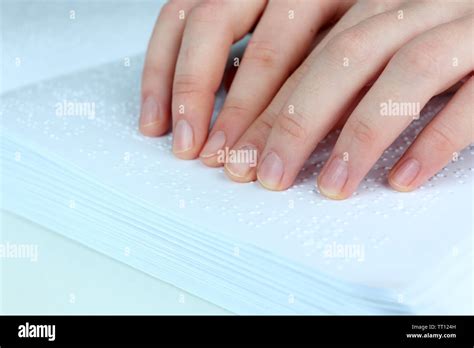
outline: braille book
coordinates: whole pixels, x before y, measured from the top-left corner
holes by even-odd
[[[314,182],[338,134],[332,134],[322,143],[307,162],[294,185],[284,192],[273,192],[263,189],[258,183],[238,184],[230,181],[222,170],[205,167],[198,161],[177,160],[171,153],[171,135],[158,138],[147,138],[138,133],[139,87],[143,56],[130,57],[132,64],[124,68],[123,60],[112,62],[6,92],[1,97],[1,143],[3,208],[15,213],[142,271],[179,287],[236,313],[300,313],[313,314],[336,313],[457,313],[470,311],[472,288],[472,186],[474,147],[467,148],[446,167],[418,190],[408,193],[394,192],[385,182],[387,172],[424,124],[440,109],[447,97],[441,96],[432,101],[404,133],[388,148],[353,196],[344,201],[331,201],[320,194]],[[223,98],[222,92],[218,98],[217,109]]]

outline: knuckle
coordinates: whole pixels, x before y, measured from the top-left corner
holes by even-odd
[[[253,130],[258,136],[259,139],[266,139],[272,128],[272,124],[263,114],[261,117],[257,118],[253,126]]]
[[[365,121],[360,119],[355,119],[349,123],[351,132],[355,140],[364,146],[371,146],[376,142],[377,138],[377,133],[372,125]]]
[[[201,94],[206,92],[206,86],[204,86],[201,79],[194,75],[188,74],[178,74],[174,76],[173,87],[173,96],[185,94]]]
[[[177,17],[179,15],[179,11],[184,9],[184,5],[183,0],[170,0],[169,2],[165,3],[162,7],[160,11],[160,17],[164,17],[169,18]]]
[[[358,1],[355,6],[356,6],[360,7],[363,11],[369,15],[374,15],[388,10],[394,7],[403,2],[403,0],[379,1],[381,0],[364,0],[362,1]]]
[[[222,13],[221,8],[224,3],[222,0],[204,0],[192,9],[189,17],[189,21],[193,22],[197,22],[214,23],[220,21],[222,17]]]
[[[222,114],[228,114],[232,116],[232,118],[242,118],[250,114],[250,110],[246,107],[242,105],[245,105],[241,102],[227,99],[226,102],[222,108],[221,113]]]
[[[307,133],[306,128],[307,118],[300,113],[295,110],[291,115],[286,112],[280,114],[276,121],[276,129],[283,135],[301,141],[307,139]]]
[[[427,141],[432,148],[438,151],[443,152],[450,152],[456,150],[457,148],[455,141],[456,137],[454,133],[449,126],[446,125],[439,122],[436,122],[426,128],[426,132],[424,135],[425,141]]]
[[[438,50],[436,48],[439,43],[435,45],[430,41],[424,41],[415,44],[409,45],[399,51],[393,58],[393,63],[397,66],[398,70],[427,79],[433,80],[439,78],[439,61],[435,52]]]
[[[325,49],[328,55],[330,60],[341,66],[345,59],[346,59],[350,65],[352,61],[357,64],[366,61],[370,56],[372,47],[371,40],[367,31],[360,26],[358,26],[344,31],[338,34],[328,42]]]
[[[245,53],[243,60],[250,60],[254,61],[259,65],[263,67],[271,68],[276,67],[280,59],[280,54],[278,50],[275,45],[267,41],[263,41],[251,40],[246,48]]]

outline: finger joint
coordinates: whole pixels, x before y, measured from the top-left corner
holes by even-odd
[[[300,112],[294,110],[294,112],[290,114],[287,112],[280,114],[276,121],[276,127],[279,132],[283,135],[301,141],[305,140],[307,137],[306,125],[307,123],[307,117]]]
[[[377,133],[372,125],[366,121],[359,118],[357,118],[349,122],[349,126],[354,139],[358,142],[364,146],[369,147],[375,143],[377,139]]]
[[[245,54],[243,58],[244,62],[249,60],[253,61],[262,67],[267,68],[275,68],[279,64],[280,58],[280,54],[279,50],[275,46],[275,45],[267,41],[263,41],[251,40],[248,45],[245,51]]]

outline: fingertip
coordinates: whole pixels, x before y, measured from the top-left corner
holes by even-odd
[[[173,153],[177,158],[185,160],[192,160],[197,158],[197,154],[190,150],[191,151],[184,151],[180,152],[173,150]]]
[[[142,125],[144,124],[140,123],[139,128],[140,132],[145,136],[150,137],[156,137],[161,136],[167,133],[168,129],[168,126],[164,127],[162,122],[157,122],[155,123],[148,124]]]
[[[416,187],[406,186],[399,185],[398,183],[394,181],[392,177],[393,175],[393,173],[389,173],[391,174],[388,177],[388,184],[395,190],[399,192],[410,192],[416,189]]]
[[[317,185],[320,192],[322,194],[328,198],[335,200],[342,200],[348,198],[350,194],[348,191],[347,184],[349,177],[349,166],[348,162],[339,156],[335,156],[330,158],[322,170],[317,179]]]
[[[198,153],[195,149],[194,132],[192,127],[190,123],[185,119],[179,119],[176,123],[173,130],[173,152],[175,156],[181,159],[193,159],[197,157]]]
[[[265,188],[269,190],[276,191],[280,191],[284,189],[281,186],[281,182],[284,175],[284,163],[280,156],[274,151],[269,151],[264,157],[257,170],[257,178],[261,185]]]
[[[204,165],[215,168],[223,166],[223,164],[218,160],[218,156],[216,155],[214,155],[210,157],[203,157],[200,153],[199,158]]]
[[[283,188],[278,185],[276,185],[261,178],[257,171],[256,177],[257,175],[257,179],[262,187],[268,190],[273,191],[283,191],[287,188]]]
[[[408,192],[412,191],[417,188],[415,184],[419,175],[421,171],[421,164],[417,159],[413,158],[402,158],[397,165],[393,168],[388,177],[388,182],[391,187],[400,192]]]
[[[204,146],[199,155],[200,160],[206,165],[212,167],[219,167],[223,165],[223,161],[219,158],[222,156],[223,149],[226,142],[226,136],[223,131],[219,130],[211,134]]]
[[[241,183],[251,182],[256,180],[256,170],[258,159],[258,148],[251,144],[237,144],[235,147],[230,149],[226,148],[219,159],[217,160],[224,165],[224,171],[231,180]]]
[[[321,184],[321,175],[319,175],[316,179],[316,188],[318,189],[320,194],[327,198],[334,200],[341,200],[346,199],[343,197],[339,194],[334,194],[325,190],[324,189]]]
[[[142,134],[146,136],[154,137],[162,135],[168,131],[169,125],[169,119],[164,113],[164,109],[156,96],[152,95],[147,95],[149,96],[145,97],[141,106],[140,116],[139,123],[139,129]]]
[[[252,182],[257,180],[256,177],[255,170],[251,170],[247,173],[245,175],[241,175],[233,170],[233,169],[227,162],[224,166],[224,171],[229,178],[233,181],[239,183],[245,183]]]

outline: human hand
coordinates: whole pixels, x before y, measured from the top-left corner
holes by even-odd
[[[320,191],[331,198],[346,198],[352,193],[377,159],[416,115],[431,97],[445,90],[473,71],[473,2],[421,1],[359,1],[346,12],[351,3],[343,1],[306,1],[293,3],[274,1],[269,3],[262,15],[264,3],[256,0],[241,2],[233,18],[222,16],[225,6],[235,6],[235,2],[207,2],[195,1],[184,34],[182,46],[175,44],[173,52],[179,52],[173,91],[173,119],[192,122],[192,134],[182,122],[175,127],[174,152],[181,158],[195,158],[205,141],[215,93],[221,79],[230,44],[248,31],[257,17],[261,16],[224,105],[201,156],[206,164],[216,166],[216,151],[225,147],[256,149],[260,158],[257,170],[245,164],[226,163],[226,171],[232,179],[243,182],[258,179],[267,188],[277,190],[288,188],[315,147],[337,123],[347,119],[332,154],[318,178]],[[445,165],[454,154],[472,141],[473,81],[470,77],[449,103],[425,129],[392,170],[389,181],[397,190],[410,190],[421,184]],[[167,70],[168,79],[147,72],[153,62],[166,62],[166,58],[152,59],[166,54],[159,49],[155,52],[152,37],[143,80],[144,98],[154,91],[161,91],[162,98],[171,97],[172,69]],[[344,14],[301,64],[319,29],[333,18],[337,18]],[[396,117],[384,115],[381,105],[414,105],[415,114],[401,114]],[[222,34],[217,28],[235,29],[223,44]],[[157,136],[166,130],[166,121],[161,121],[160,127],[151,127]],[[160,19],[154,36],[160,37]],[[179,114],[178,106],[185,106],[183,114]],[[295,18],[287,17],[292,10]]]
[[[173,152],[180,158],[189,159],[197,157],[208,135],[209,124],[214,104],[214,95],[220,84],[232,44],[243,37],[256,27],[217,123],[210,135],[215,135],[213,143],[221,141],[231,147],[269,103],[289,75],[307,55],[318,29],[331,18],[346,10],[353,1],[335,1],[330,0],[308,1],[282,1],[250,0],[246,1],[236,0],[177,0],[166,3],[161,11],[148,47],[142,82],[142,106],[140,129],[145,135],[156,136],[164,134],[169,128],[172,119],[174,134]],[[289,19],[297,13],[297,19]],[[202,158],[213,157],[202,154]]]

